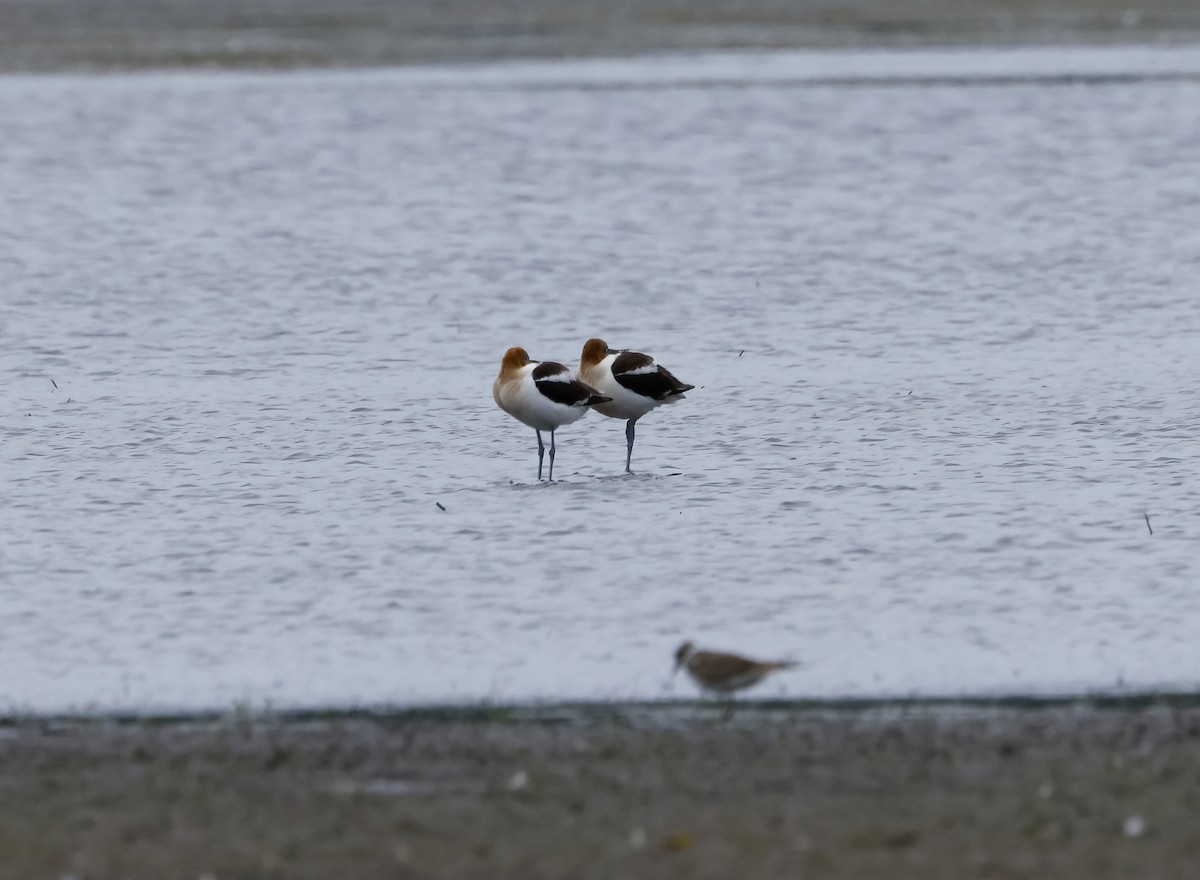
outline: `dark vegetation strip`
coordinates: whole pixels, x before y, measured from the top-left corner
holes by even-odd
[[[378,705],[351,707],[309,707],[284,710],[237,705],[225,710],[200,710],[193,712],[86,712],[49,714],[11,713],[0,717],[0,728],[89,724],[170,726],[236,720],[296,723],[368,720],[379,723],[530,724],[591,724],[611,722],[650,727],[667,726],[720,712],[716,703],[698,700],[672,701],[592,701],[498,704],[431,704],[410,706]],[[889,718],[905,714],[920,714],[1054,711],[1073,708],[1120,712],[1138,712],[1154,709],[1181,711],[1200,708],[1200,693],[1191,691],[1099,693],[1046,696],[943,697],[744,700],[736,704],[736,715],[782,715],[871,714]]]

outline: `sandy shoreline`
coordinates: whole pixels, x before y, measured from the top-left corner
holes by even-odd
[[[830,706],[748,703],[726,724],[702,704],[425,710],[390,714],[255,716],[122,722],[111,719],[23,719],[0,725],[0,858],[6,876],[147,877],[726,877],[735,871],[746,877],[1079,877],[1189,877],[1200,850],[1192,825],[1200,763],[1200,705],[1188,696],[1123,700]]]
[[[381,0],[221,0],[195,4],[177,0],[0,0],[0,71],[106,70],[191,67],[273,68],[388,65],[523,58],[586,57],[716,49],[1038,44],[1175,43],[1200,41],[1200,7],[1185,0],[1148,0],[1135,6],[1116,0],[1048,0],[1034,4],[1017,0],[939,0],[893,4],[855,0],[798,4],[775,0],[704,0],[682,4],[661,0],[620,0],[616,2],[537,0],[515,4],[480,3],[476,0],[419,0],[397,3]]]

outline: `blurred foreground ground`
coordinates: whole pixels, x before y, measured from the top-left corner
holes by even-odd
[[[526,0],[502,3],[457,0],[203,0],[0,0],[0,71],[212,66],[256,67],[359,66],[540,57],[616,55],[664,51],[749,48],[975,45],[1026,43],[1194,42],[1200,35],[1200,5],[1191,0],[1145,0],[1136,4],[1122,0],[903,0],[893,3],[876,0],[688,0]]]
[[[0,727],[0,864],[3,877],[184,878],[476,877],[481,878],[797,877],[850,878],[1192,878],[1200,856],[1195,820],[1200,802],[1200,711],[1193,700],[1122,706],[814,708],[746,706],[725,724],[707,706],[597,707],[557,710],[450,710],[440,715],[212,719],[168,722],[22,721]]]

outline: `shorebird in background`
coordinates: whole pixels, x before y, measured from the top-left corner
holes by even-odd
[[[691,641],[686,641],[675,651],[675,672],[684,667],[700,689],[726,695],[726,706],[722,717],[727,718],[733,713],[732,692],[758,684],[764,677],[773,672],[798,666],[793,661],[760,662],[736,654],[698,650]]]
[[[549,477],[552,482],[555,453],[555,430],[563,425],[573,423],[587,413],[589,407],[608,402],[611,398],[598,394],[595,389],[574,378],[567,367],[559,363],[531,361],[525,349],[514,347],[507,350],[502,360],[500,371],[493,385],[493,396],[498,406],[517,420],[534,429],[537,435],[539,460],[538,481],[542,478],[544,447],[541,431],[549,431],[551,439]]]
[[[631,458],[635,437],[635,423],[643,416],[660,405],[682,399],[686,391],[692,390],[695,386],[681,382],[651,357],[638,352],[610,349],[602,339],[588,339],[583,348],[578,375],[579,379],[611,398],[609,402],[597,405],[596,410],[605,416],[626,420],[627,455],[626,472],[631,474]]]

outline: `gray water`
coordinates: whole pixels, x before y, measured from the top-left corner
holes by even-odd
[[[1200,673],[1198,342],[1200,338],[1200,51],[727,56],[404,71],[0,78],[0,436],[6,500],[0,513],[0,707],[32,710],[384,703],[450,700],[685,696],[691,686],[667,676],[679,640],[805,663],[759,689],[763,696],[1036,693],[1136,687],[1195,687]],[[652,354],[697,390],[640,422],[633,477],[624,475],[624,424],[594,414],[559,432],[555,484],[537,484],[534,433],[495,408],[489,386],[508,345],[572,364],[591,335]]]

